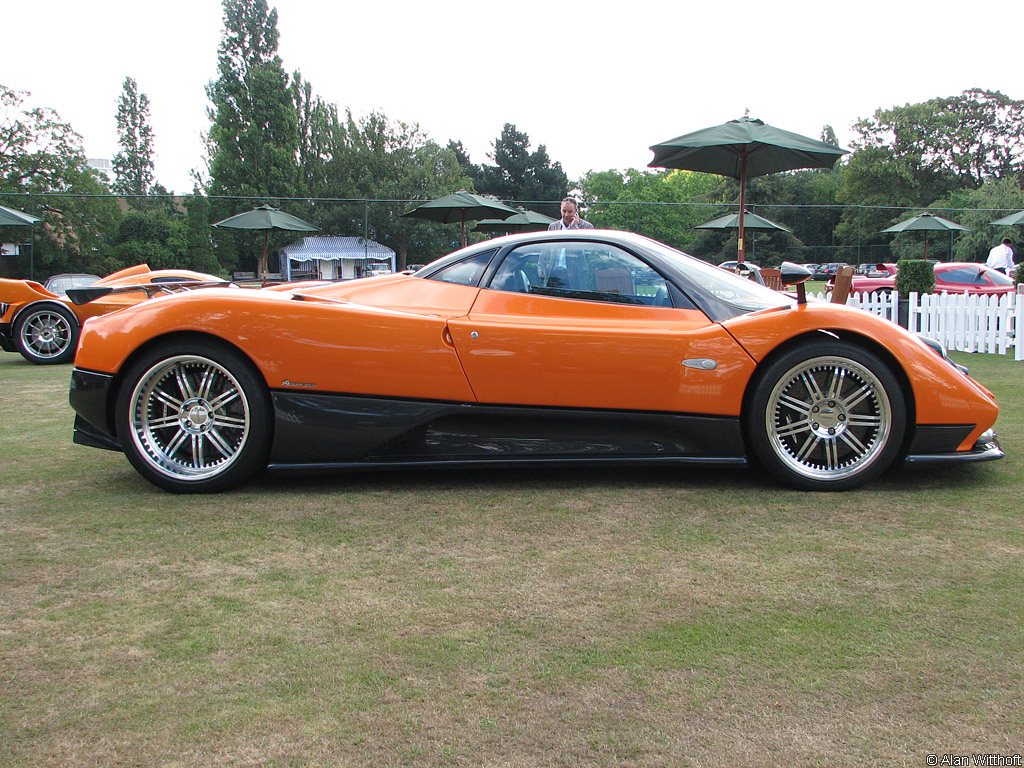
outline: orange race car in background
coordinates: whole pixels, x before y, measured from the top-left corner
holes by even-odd
[[[25,359],[35,364],[56,364],[69,362],[73,359],[81,325],[87,318],[109,313],[147,299],[155,291],[141,287],[137,290],[124,290],[132,286],[160,286],[160,292],[169,292],[182,283],[224,283],[215,276],[181,269],[153,270],[144,264],[120,270],[104,278],[82,274],[53,276],[45,285],[29,280],[0,279],[0,347],[6,351],[20,352]],[[67,292],[86,287],[119,289],[97,300],[78,305],[69,298]]]
[[[237,485],[261,470],[302,471],[366,468],[494,466],[744,465],[756,459],[780,481],[803,490],[849,490],[873,479],[895,463],[977,462],[1003,456],[992,430],[999,408],[990,393],[922,340],[886,320],[855,308],[792,298],[643,237],[623,232],[580,230],[513,235],[472,245],[411,273],[256,291],[208,288],[184,292],[88,321],[82,333],[71,382],[76,443],[122,451],[140,474],[159,487],[176,492],[218,491]],[[793,285],[811,276],[798,265],[783,265],[783,283]]]

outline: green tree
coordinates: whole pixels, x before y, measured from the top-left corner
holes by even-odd
[[[775,231],[761,231],[756,234],[757,262],[763,265],[779,263],[783,260],[802,262],[834,261],[835,229],[840,219],[841,211],[837,198],[842,182],[841,171],[837,169],[813,169],[768,175],[751,180],[750,195],[753,199],[767,203],[747,206],[758,214],[791,230],[791,235]]]
[[[447,253],[458,240],[458,230],[453,227],[402,216],[412,202],[429,200],[465,188],[472,189],[472,180],[466,176],[453,151],[430,140],[418,125],[389,120],[385,115],[376,112],[358,120],[348,110],[341,140],[329,165],[328,173],[334,197],[363,199],[374,202],[352,207],[335,207],[327,218],[321,220],[321,226],[335,232],[368,232],[370,238],[394,248],[399,268],[410,261],[425,262]]]
[[[470,158],[461,141],[449,140],[447,147],[455,156],[457,161],[462,168],[464,175],[473,180],[475,189],[479,191],[483,189],[482,185],[483,171],[481,166],[473,163]]]
[[[105,259],[112,251],[114,234],[123,215],[116,199],[109,196],[109,190],[104,181],[83,163],[64,175],[65,189],[55,194],[32,194],[34,212],[44,218],[44,223],[35,227],[36,237],[32,256],[34,263],[33,271],[36,277],[63,272],[86,272],[106,274]],[[19,270],[28,271],[23,258],[19,258]]]
[[[17,271],[20,276],[41,278],[58,272],[75,271],[96,271],[95,264],[109,252],[111,242],[108,234],[116,229],[122,213],[115,201],[102,195],[109,191],[102,179],[88,167],[80,136],[50,108],[26,108],[28,93],[0,86],[0,203],[11,204],[14,200],[25,201],[25,205],[16,204],[43,218],[43,223],[33,228],[35,238],[29,255],[19,256]]]
[[[293,93],[278,53],[277,11],[269,9],[265,0],[223,0],[224,26],[218,52],[218,78],[207,87],[211,125],[207,138],[209,180],[206,191],[213,197],[228,196],[247,198],[243,201],[213,201],[212,212],[216,220],[250,207],[254,202],[272,202],[279,198],[294,197],[298,191],[299,120]],[[218,233],[218,259],[230,271],[238,262],[237,248],[245,244],[250,262],[257,261],[262,239],[248,233]]]
[[[568,179],[559,162],[551,162],[545,145],[541,145],[534,151],[530,152],[531,142],[527,133],[519,131],[512,123],[506,123],[503,127],[501,134],[492,144],[493,150],[489,156],[496,164],[480,166],[479,176],[473,176],[467,157],[464,165],[476,182],[477,191],[482,194],[488,194],[504,200],[531,203],[542,201],[552,201],[551,205],[533,207],[549,215],[557,215],[557,204],[568,191]]]
[[[325,102],[313,93],[311,84],[303,79],[301,73],[297,71],[292,76],[292,93],[297,112],[299,141],[298,148],[299,194],[308,197],[319,197],[328,196],[327,168],[337,149],[341,129],[336,106]]]
[[[633,231],[656,239],[678,248],[692,251],[701,233],[694,226],[725,212],[716,206],[725,202],[724,191],[726,187],[722,178],[714,175],[684,171],[641,171],[630,169],[624,173],[613,170],[587,173],[578,184],[588,208],[585,218],[597,227]]]
[[[50,108],[26,108],[27,92],[13,89],[0,85],[0,192],[14,193],[60,191],[68,189],[70,177],[79,171],[86,163],[81,137]]]
[[[835,259],[853,262],[890,260],[890,255],[885,247],[891,238],[880,231],[895,223],[908,206],[926,207],[919,202],[919,189],[910,164],[897,158],[889,147],[858,147],[840,170],[842,182],[836,200],[845,206],[836,229],[837,242],[844,247]]]
[[[128,211],[118,226],[111,257],[116,263],[111,267],[120,268],[145,263],[153,269],[180,268],[189,265],[187,228],[184,217],[168,206],[161,206],[150,210],[138,210]]]
[[[153,135],[150,123],[150,108],[148,96],[139,92],[136,81],[128,76],[124,82],[116,119],[121,150],[114,156],[113,165],[115,180],[112,186],[113,191],[125,195],[143,196],[148,194],[154,182]]]
[[[212,218],[210,201],[197,185],[191,194],[183,198],[184,217],[186,244],[186,260],[180,263],[179,266],[202,272],[228,274],[219,264],[213,252],[213,244],[211,234],[211,225],[216,219]]]
[[[864,260],[864,249],[878,253],[891,239],[879,231],[907,216],[909,210],[925,209],[962,191],[977,189],[992,179],[1024,179],[1024,101],[1015,101],[996,91],[970,89],[959,95],[934,99],[921,103],[876,110],[873,116],[855,123],[856,138],[852,142],[853,153],[842,169],[843,184],[838,201],[860,207],[846,209],[836,232],[840,242],[848,246],[847,259],[855,253]]]
[[[956,189],[978,187],[986,177],[998,177],[1008,170],[1005,165],[980,166],[971,158],[998,153],[997,146],[1018,144],[1005,125],[998,129],[1002,135],[998,137],[990,130],[967,136],[958,123],[968,113],[979,115],[993,105],[975,99],[984,99],[985,92],[967,91],[962,96],[931,100],[922,103],[877,110],[871,118],[860,120],[854,126],[857,135],[852,144],[854,152],[848,165],[847,179],[861,196],[869,195],[873,200],[860,199],[861,204],[873,204],[874,200],[897,197],[903,206],[925,207]],[[1024,123],[1018,122],[1015,129],[1019,134]]]
[[[1024,192],[1013,178],[1007,178],[987,180],[980,188],[961,191],[953,194],[935,207],[955,210],[955,221],[967,227],[969,231],[957,232],[954,238],[951,260],[984,262],[990,249],[1007,236],[1018,241],[1020,231],[1017,227],[993,226],[991,222],[1013,212],[1024,209]],[[950,217],[950,210],[937,211],[939,215]],[[1017,245],[1017,262],[1021,261],[1021,249]]]

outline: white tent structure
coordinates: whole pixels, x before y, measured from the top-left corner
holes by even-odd
[[[303,238],[302,242],[289,245],[279,250],[281,273],[285,281],[304,279],[348,279],[369,275],[371,265],[386,264],[391,272],[395,271],[395,253],[392,249],[371,240],[353,236],[312,236]]]

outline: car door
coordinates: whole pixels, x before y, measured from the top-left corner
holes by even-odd
[[[719,324],[714,324],[697,308],[672,306],[670,288],[665,279],[634,255],[609,244],[547,241],[523,246],[509,253],[466,317],[449,319],[450,334],[477,401],[481,403],[724,414],[738,415],[744,385],[754,364]]]

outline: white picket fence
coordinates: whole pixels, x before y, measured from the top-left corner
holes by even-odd
[[[908,305],[908,330],[936,339],[949,350],[1005,355],[1012,347],[1015,361],[1024,361],[1024,341],[1016,332],[1018,328],[1024,328],[1024,301],[1019,293],[991,296],[976,294],[924,294],[910,293]],[[857,307],[897,322],[899,302],[898,293],[851,294],[846,305]],[[825,296],[818,297],[827,300]]]

